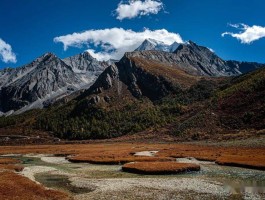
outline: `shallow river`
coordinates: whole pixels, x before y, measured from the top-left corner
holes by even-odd
[[[265,171],[247,169],[235,167],[219,166],[211,162],[200,162],[194,159],[180,159],[179,162],[195,162],[201,165],[201,171],[176,175],[140,175],[123,172],[120,165],[99,165],[80,163],[70,163],[63,157],[58,157],[51,155],[27,155],[23,156],[14,156],[22,161],[25,168],[22,174],[42,184],[47,187],[64,191],[71,194],[76,199],[252,199],[265,199]]]

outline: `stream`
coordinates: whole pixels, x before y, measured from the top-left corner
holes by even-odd
[[[63,191],[68,193],[76,197],[75,199],[81,199],[85,197],[89,199],[96,199],[106,192],[106,197],[114,191],[128,190],[128,196],[132,187],[138,188],[136,193],[131,191],[132,195],[142,195],[141,192],[152,192],[153,198],[164,198],[162,190],[169,191],[164,195],[174,195],[167,197],[172,199],[182,197],[185,199],[196,199],[196,195],[191,198],[183,193],[183,189],[198,193],[198,199],[265,199],[265,171],[246,169],[237,167],[219,166],[212,162],[200,162],[193,158],[201,167],[201,171],[175,175],[140,175],[123,172],[120,165],[100,165],[81,163],[70,163],[63,157],[58,157],[51,155],[15,155],[11,157],[21,160],[22,164],[25,168],[22,172],[22,174],[42,184],[46,187]],[[179,188],[179,183],[184,184]]]

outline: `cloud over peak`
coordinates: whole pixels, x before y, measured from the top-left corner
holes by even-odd
[[[146,29],[142,31],[138,32],[131,30],[126,30],[122,28],[110,28],[112,29],[89,30],[85,31],[85,32],[69,34],[64,36],[61,36],[54,38],[54,42],[59,43],[63,43],[65,51],[69,47],[84,47],[84,45],[88,47],[88,51],[91,55],[99,60],[119,59],[123,56],[125,52],[129,52],[134,50],[146,39],[150,38],[161,41],[169,45],[174,42],[183,43],[181,36],[177,33],[170,32],[165,29],[152,30]],[[91,46],[95,46],[94,50]],[[97,53],[95,49],[99,51]]]
[[[161,1],[157,0],[143,0],[145,1],[139,0],[130,0],[126,3],[123,1],[120,2],[116,10],[115,10],[117,17],[115,17],[119,20],[122,20],[126,18],[131,19],[136,17],[141,16],[152,14],[158,14],[159,11],[163,8],[163,4]]]
[[[260,26],[256,25],[250,26],[247,25],[242,23],[243,24],[230,24],[228,25],[241,31],[238,33],[226,32],[222,33],[222,37],[229,35],[241,41],[241,43],[245,44],[249,44],[255,41],[265,37],[265,27]]]
[[[5,63],[16,63],[17,61],[15,53],[13,53],[11,45],[10,45],[0,38],[0,59]]]

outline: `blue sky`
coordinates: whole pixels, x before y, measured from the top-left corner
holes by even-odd
[[[0,58],[0,68],[9,67],[16,67],[30,62],[39,56],[47,52],[52,52],[62,58],[70,56],[94,48],[97,52],[102,48],[108,49],[96,35],[89,44],[83,38],[81,42],[74,41],[64,49],[63,41],[54,42],[54,38],[70,34],[72,40],[78,39],[72,36],[73,33],[82,33],[88,30],[87,34],[99,34],[90,30],[102,30],[102,35],[108,29],[110,29],[110,35],[116,31],[122,31],[124,35],[128,29],[132,29],[131,37],[139,36],[146,28],[152,31],[166,29],[171,38],[165,42],[171,41],[176,35],[170,35],[171,32],[179,35],[183,41],[191,40],[201,45],[206,46],[214,50],[216,54],[225,59],[262,62],[265,63],[265,38],[263,29],[265,26],[264,0],[254,0],[250,1],[244,0],[163,0],[158,12],[149,13],[142,13],[142,16],[126,17],[121,20],[115,11],[121,1],[117,0],[45,0],[0,0],[0,39],[10,46],[16,58],[16,64],[14,59],[5,60]],[[220,36],[225,32],[231,32],[235,33],[246,32],[247,35],[240,35],[241,41],[230,35]],[[237,24],[242,23],[249,26],[242,26],[232,27],[228,24]],[[119,44],[118,49],[120,51],[129,49]],[[255,38],[255,33],[260,30],[259,39]],[[122,4],[128,4],[131,2],[123,1]],[[113,28],[121,28],[118,30],[113,30]],[[114,48],[107,51],[115,51]],[[114,46],[119,42],[115,41]],[[97,41],[102,43],[97,45]],[[151,34],[157,34],[157,32]]]

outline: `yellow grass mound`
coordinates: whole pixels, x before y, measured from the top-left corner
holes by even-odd
[[[96,157],[90,156],[86,156],[78,155],[80,156],[76,156],[68,158],[68,159],[70,162],[81,163],[81,162],[94,164],[122,164],[132,162],[147,162],[164,161],[170,161],[174,160],[173,158],[159,157],[146,157],[128,156],[123,157],[117,156],[94,156]]]
[[[128,163],[124,165],[123,164],[122,170],[126,172],[128,172],[140,174],[176,174],[186,172],[194,171],[198,171],[200,170],[200,166],[195,164],[184,163],[170,162],[135,162],[133,163]]]
[[[252,169],[265,170],[265,157],[264,155],[254,154],[256,155],[250,154],[248,155],[224,155],[219,157],[216,161],[217,164],[222,165],[232,166],[239,167],[248,168]]]

